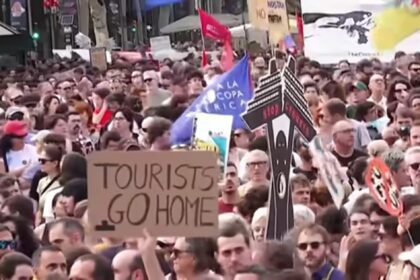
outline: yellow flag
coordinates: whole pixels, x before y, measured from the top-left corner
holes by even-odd
[[[267,9],[268,27],[270,40],[271,44],[276,44],[287,35],[289,34],[289,28],[287,11],[286,6],[286,0],[266,0],[261,2],[267,2],[268,10]]]
[[[263,30],[268,30],[268,1],[266,0],[248,0],[248,8],[249,18],[252,25],[256,28]]]

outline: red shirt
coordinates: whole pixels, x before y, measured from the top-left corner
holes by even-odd
[[[98,125],[101,128],[105,125],[112,119],[113,113],[109,110],[107,110],[104,114]],[[99,114],[101,110],[101,108],[96,108],[94,112],[95,115]]]
[[[223,201],[222,198],[219,198],[218,203],[219,214],[226,213],[228,213],[233,212],[235,204],[228,204]]]

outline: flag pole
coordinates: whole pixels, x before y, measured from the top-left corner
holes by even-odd
[[[242,0],[242,21],[245,37],[245,48],[247,54],[248,52],[248,34],[246,26],[245,11],[245,1],[247,0]]]
[[[204,68],[207,64],[207,58],[205,45],[205,41],[204,34],[202,29],[202,25],[200,13],[199,13],[200,23],[200,28],[202,44],[202,57],[201,66]],[[199,12],[199,0],[195,0],[195,10]]]

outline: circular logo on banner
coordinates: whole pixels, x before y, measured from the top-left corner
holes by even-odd
[[[388,167],[383,160],[378,158],[375,158],[370,161],[366,172],[365,179],[366,183],[369,188],[371,194],[380,207],[386,211],[391,215],[395,216],[399,216],[402,212],[402,204],[400,200],[400,196],[399,191],[391,175],[390,171]]]

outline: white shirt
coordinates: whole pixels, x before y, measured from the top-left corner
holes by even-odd
[[[373,102],[378,105],[382,107],[384,110],[386,114],[387,106],[387,99],[384,95],[381,100],[378,102],[377,102],[371,97],[370,97],[366,100],[369,101]]]
[[[47,223],[52,221],[55,219],[52,202],[53,202],[54,197],[63,190],[63,187],[61,187],[50,191],[45,195],[43,211],[42,215],[45,220]]]
[[[30,167],[24,172],[23,177],[26,179],[31,179],[35,173],[38,169],[39,165],[38,160],[38,155],[34,146],[29,144],[25,144],[23,150],[17,151],[9,150],[6,154],[6,158],[8,166],[10,171],[14,171],[28,164]]]

